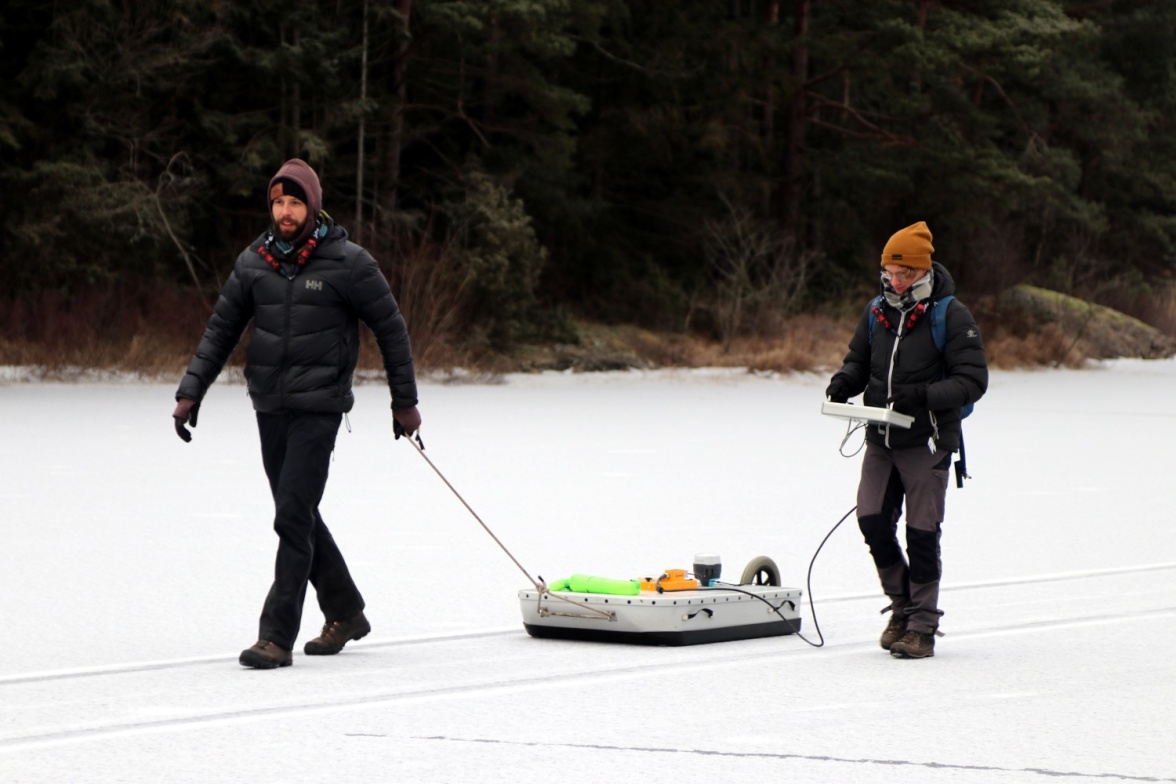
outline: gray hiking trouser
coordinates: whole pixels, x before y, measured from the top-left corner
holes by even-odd
[[[943,613],[937,608],[941,571],[940,539],[952,452],[932,450],[928,447],[893,449],[867,442],[857,497],[859,527],[870,549],[883,590],[890,599],[895,612],[906,616],[908,629],[926,633],[934,632]],[[897,524],[906,498],[906,558],[897,540]]]

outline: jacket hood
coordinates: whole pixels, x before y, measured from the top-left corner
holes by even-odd
[[[935,284],[933,288],[932,299],[937,300],[941,299],[946,296],[955,294],[956,288],[953,278],[945,267],[936,261],[932,261],[932,267],[935,277]]]

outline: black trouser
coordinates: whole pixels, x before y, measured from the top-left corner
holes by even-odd
[[[259,638],[291,650],[297,638],[308,581],[315,587],[319,605],[327,621],[349,619],[364,608],[364,602],[351,577],[345,562],[318,510],[327,480],[330,461],[342,414],[297,413],[293,414],[273,414],[257,413],[263,461],[275,504],[274,529],[279,538],[273,583],[265,602],[259,624]]]

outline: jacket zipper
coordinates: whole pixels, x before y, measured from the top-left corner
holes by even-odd
[[[286,389],[288,354],[288,349],[290,337],[290,328],[294,282],[296,275],[296,270],[290,273],[282,272],[288,281],[285,302],[285,306],[281,361],[279,367],[279,397],[280,409],[284,410],[286,399]]]
[[[896,363],[896,356],[901,341],[904,336],[907,314],[910,311],[900,312],[901,317],[889,360],[887,378],[887,401],[893,396],[893,375]],[[891,431],[891,425],[885,425],[884,440],[886,448],[891,448],[889,439]]]

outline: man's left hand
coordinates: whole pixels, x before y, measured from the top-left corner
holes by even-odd
[[[174,423],[177,434],[186,444],[192,440],[191,432],[185,427],[186,424],[196,428],[200,404],[190,399],[179,398],[173,414]]]
[[[896,388],[893,395],[886,401],[892,405],[893,410],[909,415],[914,415],[926,407],[927,399],[927,385],[909,385]]]

